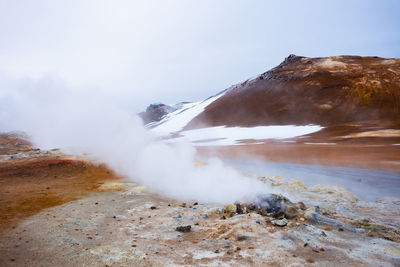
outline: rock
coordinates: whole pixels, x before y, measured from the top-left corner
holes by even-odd
[[[229,218],[234,216],[236,214],[237,210],[237,206],[235,204],[231,204],[227,206],[224,209],[224,211],[225,217]]]
[[[188,226],[180,226],[176,227],[176,231],[183,232],[190,232],[191,230],[191,225],[186,225]]]
[[[311,208],[307,208],[304,214],[304,216],[306,219],[313,220],[313,214],[317,214],[317,212],[315,208],[316,207],[309,207]]]
[[[256,209],[256,205],[253,203],[249,203],[251,204],[247,205],[247,209],[250,211],[255,211]]]
[[[289,56],[285,58],[285,60],[280,64],[286,64],[298,61],[303,58],[305,57],[294,55],[296,54],[290,54]]]
[[[284,218],[283,219],[277,220],[273,220],[272,223],[277,226],[282,227],[286,226],[288,224],[288,220]]]
[[[236,239],[238,240],[236,241],[241,241],[250,240],[250,237],[248,236],[238,234]]]
[[[237,214],[243,214],[247,213],[247,207],[244,205],[240,203],[236,203],[236,210]]]
[[[357,228],[350,225],[342,222],[338,220],[332,219],[321,215],[317,213],[317,209],[314,207],[309,207],[305,212],[304,217],[308,219],[314,223],[319,223],[331,225],[339,227],[339,231],[343,231],[343,228],[350,231],[358,233],[365,233],[364,229]]]
[[[284,214],[286,219],[291,219],[297,216],[298,214],[297,208],[294,206],[288,206],[285,210]]]
[[[304,203],[302,202],[298,202],[297,204],[296,202],[296,206],[298,209],[305,210],[306,210],[306,207]]]
[[[261,209],[259,209],[257,213],[260,215],[264,216],[268,216],[268,214],[265,210]]]
[[[162,103],[155,103],[153,104],[152,104],[147,107],[145,112],[142,112],[138,114],[142,119],[145,125],[146,124],[153,122],[157,122],[161,120],[168,114],[176,110],[176,108],[174,107],[169,106]]]
[[[257,210],[261,209],[267,212],[268,213],[272,213],[273,218],[274,217],[278,217],[284,215],[285,210],[288,205],[293,205],[293,203],[285,197],[281,195],[273,194],[263,194],[256,197],[255,204]]]

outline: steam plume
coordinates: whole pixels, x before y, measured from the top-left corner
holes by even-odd
[[[35,145],[43,149],[60,148],[65,151],[77,153],[87,153],[105,162],[117,172],[146,185],[152,190],[168,197],[184,200],[195,200],[211,203],[227,203],[248,198],[269,191],[264,184],[254,179],[242,176],[234,170],[224,166],[220,160],[212,158],[205,167],[194,167],[195,155],[195,149],[188,144],[182,143],[172,146],[164,143],[147,131],[137,116],[121,108],[117,105],[100,96],[96,96],[91,92],[77,89],[71,90],[67,85],[53,77],[43,78],[37,81],[27,80],[12,80],[2,76],[0,80],[0,131],[22,131],[27,133]]]

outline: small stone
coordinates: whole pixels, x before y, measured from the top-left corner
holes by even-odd
[[[218,249],[213,252],[215,253],[219,253],[220,251]]]
[[[136,244],[132,244],[131,247],[136,247]]]
[[[307,259],[307,262],[312,263],[314,263],[314,260],[310,259]]]
[[[151,206],[150,209],[153,210],[157,209],[157,207],[153,206]]]
[[[256,210],[256,205],[253,203],[252,203],[248,205],[247,208],[249,211],[253,211]]]
[[[233,216],[237,213],[237,209],[236,205],[232,204],[229,205],[224,208],[224,212],[225,216],[229,218]]]
[[[304,210],[306,210],[306,206],[303,202],[300,202],[296,203],[296,205],[299,209]]]
[[[244,212],[243,208],[245,207],[239,203],[234,204],[236,205],[236,212],[239,214],[243,214]]]
[[[283,219],[277,220],[273,220],[272,223],[277,226],[282,227],[286,226],[288,224],[288,220],[284,218]]]
[[[286,219],[291,219],[297,216],[298,214],[297,208],[294,206],[288,206],[285,210],[284,214]]]
[[[319,253],[319,250],[315,249],[312,249],[313,252],[318,253]]]
[[[268,213],[263,209],[259,209],[258,212],[259,215],[264,216],[268,216]]]
[[[176,227],[176,231],[183,232],[190,232],[191,230],[191,225],[186,225],[188,226],[180,226]]]
[[[320,248],[320,251],[323,252],[326,250],[324,248]]]
[[[325,232],[323,230],[321,233],[322,236],[326,237],[327,236]]]
[[[338,231],[344,231],[344,229],[343,228],[339,228]]]
[[[243,241],[251,239],[250,238],[250,237],[243,235],[237,235],[237,239],[236,237],[237,241]]]
[[[185,206],[186,208],[186,203],[180,203],[179,206],[184,208]]]
[[[194,206],[198,205],[198,202],[194,202],[193,205]]]
[[[305,211],[304,216],[306,218],[309,220],[313,221],[314,220],[313,215],[317,213],[318,213],[314,207],[311,207],[309,208]]]
[[[304,243],[303,247],[307,247],[308,245],[308,243]]]

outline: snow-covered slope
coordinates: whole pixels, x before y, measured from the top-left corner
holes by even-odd
[[[184,104],[181,108],[169,114],[163,119],[159,122],[155,124],[151,124],[147,126],[153,127],[151,131],[159,135],[163,136],[168,135],[182,131],[185,126],[205,109],[209,105],[216,100],[222,96],[223,96],[226,91],[224,91],[219,94],[209,98],[203,101]]]
[[[227,127],[223,126],[213,127],[206,127],[198,129],[188,130],[183,130],[194,118],[200,114],[212,103],[224,95],[232,87],[216,95],[203,101],[183,104],[181,108],[169,114],[159,122],[152,123],[147,125],[153,133],[163,137],[172,137],[174,134],[179,136],[167,140],[172,143],[179,142],[190,142],[197,146],[209,146],[240,145],[245,140],[283,139],[299,136],[312,133],[321,130],[322,126],[314,125],[301,126],[291,125],[258,126],[254,127]]]

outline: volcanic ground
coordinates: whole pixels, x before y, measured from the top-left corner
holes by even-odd
[[[298,266],[311,265],[398,266],[400,262],[400,201],[394,198],[383,198],[373,202],[366,202],[342,188],[326,185],[306,186],[299,181],[286,179],[279,176],[253,176],[271,187],[281,190],[291,200],[284,200],[293,210],[279,214],[237,204],[225,206],[193,202],[184,203],[154,194],[144,186],[118,176],[105,166],[88,162],[81,158],[66,155],[57,150],[45,151],[33,148],[27,141],[14,134],[2,134],[1,139],[2,155],[0,163],[1,203],[0,262],[1,266],[152,266],[168,265],[223,266],[264,265],[283,266]]]

